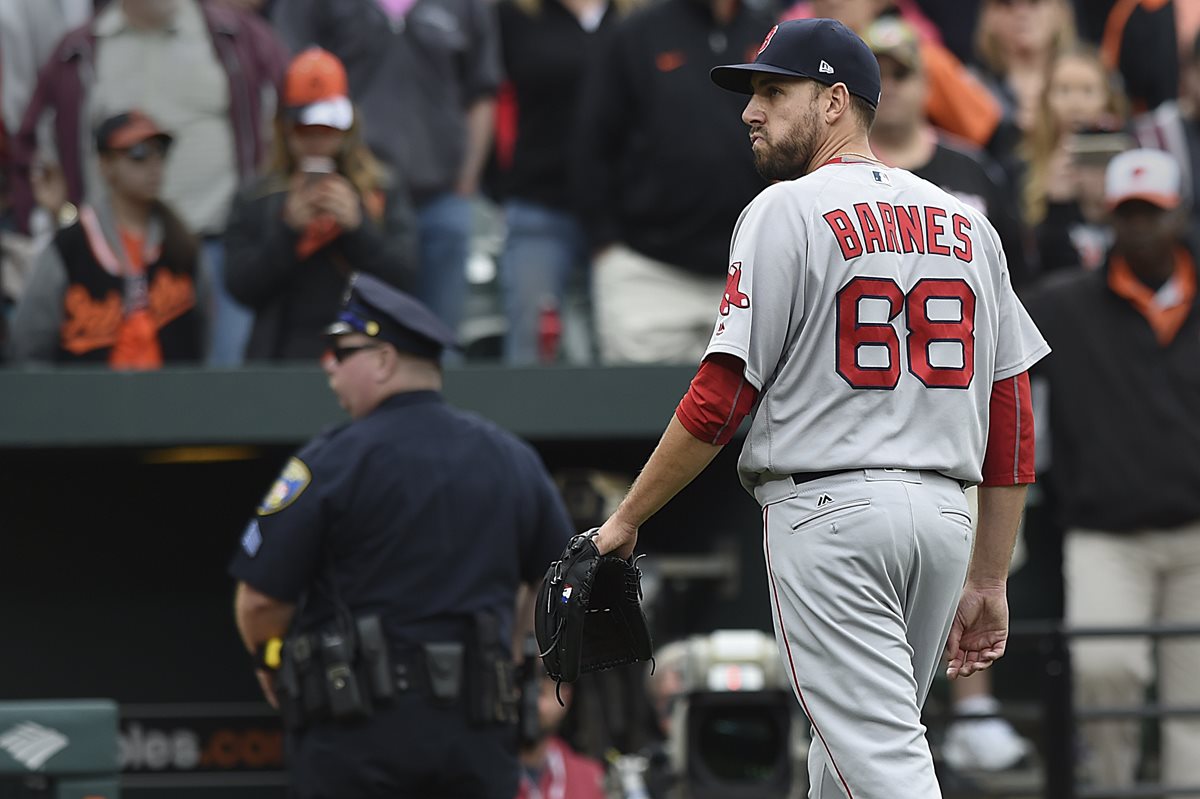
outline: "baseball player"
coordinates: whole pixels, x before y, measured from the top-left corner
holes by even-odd
[[[599,530],[599,550],[631,554],[640,525],[707,466],[749,413],[753,416],[739,462],[740,480],[762,505],[764,548],[776,636],[785,669],[814,730],[809,757],[810,798],[927,799],[941,796],[919,714],[945,646],[951,679],[985,669],[1005,652],[1008,622],[1006,591],[1008,565],[1027,484],[1033,481],[1032,426],[1027,370],[1050,350],[1012,290],[999,237],[984,216],[922,179],[879,163],[868,148],[868,133],[881,88],[878,65],[870,49],[844,25],[826,18],[781,23],[769,32],[753,63],[713,69],[718,86],[751,95],[743,113],[758,169],[772,184],[745,209],[734,230],[727,283],[705,359],[655,451],[619,508]],[[963,486],[981,484],[975,541]]]

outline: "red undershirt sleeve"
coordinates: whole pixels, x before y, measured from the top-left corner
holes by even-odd
[[[745,378],[743,361],[734,355],[716,352],[703,361],[687,392],[678,405],[675,416],[687,431],[699,440],[715,445],[725,445],[730,441],[756,401],[759,392]]]
[[[989,431],[982,471],[984,486],[1001,486],[1027,484],[1035,481],[1034,453],[1034,424],[1028,372],[994,383],[990,401]]]

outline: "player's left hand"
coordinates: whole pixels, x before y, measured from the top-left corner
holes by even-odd
[[[601,554],[614,553],[627,560],[632,556],[637,540],[638,528],[618,520],[616,516],[612,516],[601,526],[593,541]]]
[[[947,641],[946,654],[948,661],[947,676],[951,679],[967,676],[986,669],[1004,654],[1008,635],[1008,622],[1009,616],[1005,584],[991,585],[974,585],[969,583],[964,588]]]

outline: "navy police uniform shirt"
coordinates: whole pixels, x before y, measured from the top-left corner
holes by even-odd
[[[394,395],[363,418],[317,437],[289,461],[247,528],[230,568],[231,575],[270,597],[297,604],[307,591],[297,629],[308,630],[332,616],[331,586],[355,615],[379,613],[392,642],[437,640],[456,635],[467,615],[489,609],[499,617],[503,635],[510,636],[515,593],[520,582],[537,583],[572,535],[570,521],[556,488],[532,447],[484,419],[449,406],[437,391],[419,391]]]

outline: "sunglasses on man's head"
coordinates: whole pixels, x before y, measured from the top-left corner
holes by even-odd
[[[914,71],[913,69],[902,64],[897,63],[885,67],[882,63],[880,68],[881,78],[887,78],[898,81],[903,81],[911,77]]]
[[[364,350],[377,349],[381,346],[378,342],[358,345],[345,345],[335,344],[330,347],[329,351],[333,356],[337,363],[341,364],[347,359],[356,353]]]
[[[155,156],[161,157],[165,157],[168,150],[168,145],[162,139],[149,139],[119,151],[124,155],[134,162],[141,163]]]

